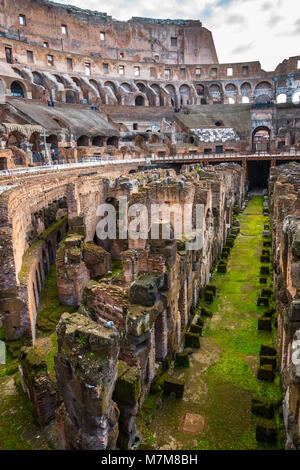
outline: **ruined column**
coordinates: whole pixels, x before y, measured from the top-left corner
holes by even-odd
[[[64,422],[60,424],[60,430],[64,437],[66,449],[96,450],[115,449],[118,435],[118,425],[119,411],[112,397],[117,377],[117,360],[119,352],[119,334],[115,328],[105,328],[97,324],[88,318],[78,313],[72,314],[64,313],[57,327],[58,343],[58,353],[55,358],[55,367],[59,392],[61,394],[65,410],[63,418]]]

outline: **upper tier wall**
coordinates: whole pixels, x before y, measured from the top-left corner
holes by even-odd
[[[95,12],[84,10],[68,5],[61,5],[46,1],[14,0],[12,9],[12,0],[3,0],[0,16],[1,30],[9,37],[17,38],[32,44],[41,44],[47,42],[50,48],[101,57],[118,59],[122,53],[124,58],[135,61],[150,61],[159,60],[167,64],[187,63],[217,63],[218,60],[212,35],[210,31],[203,27],[200,21],[186,20],[157,20],[134,18],[126,22],[114,20],[105,13]],[[20,14],[23,19],[19,20]]]

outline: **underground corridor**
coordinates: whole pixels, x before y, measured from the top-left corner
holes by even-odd
[[[268,181],[271,163],[270,160],[263,160],[261,161],[247,161],[247,171],[249,187],[249,191],[251,191],[267,189],[268,185]]]
[[[263,246],[262,234],[266,220],[262,213],[263,197],[257,196],[250,199],[247,207],[240,215],[240,233],[236,239],[229,258],[227,271],[224,275],[214,271],[210,283],[215,286],[217,294],[212,303],[208,304],[201,298],[197,308],[202,311],[202,307],[209,309],[211,314],[205,321],[199,348],[190,353],[190,368],[175,368],[165,374],[173,378],[186,381],[182,399],[171,396],[161,398],[160,393],[151,393],[146,399],[139,417],[138,426],[143,438],[142,449],[179,450],[185,449],[196,450],[221,450],[277,449],[281,446],[256,442],[256,418],[251,411],[252,399],[278,401],[281,397],[279,377],[273,382],[262,382],[257,376],[261,343],[274,348],[276,341],[276,328],[269,331],[258,331],[258,319],[263,309],[257,305],[257,298],[261,288],[259,279],[260,267],[260,257]],[[194,433],[182,426],[189,415],[191,429],[194,425]]]

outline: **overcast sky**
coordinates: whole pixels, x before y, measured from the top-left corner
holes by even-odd
[[[106,12],[115,19],[126,20],[134,16],[140,16],[157,18],[186,19],[198,19],[202,21],[204,26],[212,31],[220,63],[259,60],[266,71],[274,70],[276,66],[286,58],[300,54],[300,0],[100,0],[60,0],[59,3],[72,4],[84,8]]]

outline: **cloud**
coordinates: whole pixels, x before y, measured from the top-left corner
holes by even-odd
[[[266,2],[262,4],[261,9],[263,11],[267,11],[273,8],[273,4],[270,2]]]
[[[278,23],[282,21],[283,19],[282,17],[274,15],[274,16],[271,17],[268,23],[268,26],[271,28],[273,28],[278,25]]]
[[[235,55],[239,55],[244,53],[247,52],[254,47],[252,42],[247,44],[237,46],[236,48],[232,50],[232,54]]]
[[[225,21],[227,24],[236,25],[242,25],[245,23],[246,19],[244,16],[236,14],[231,14],[233,15],[228,16]]]
[[[212,31],[220,63],[230,63],[234,60],[239,62],[259,60],[265,70],[274,70],[278,64],[288,57],[300,55],[300,45],[298,40],[291,40],[300,34],[300,20],[294,21],[300,17],[300,2],[293,0],[193,0],[169,0],[165,2],[158,0],[107,0],[84,0],[84,8],[92,10],[99,10],[108,14],[119,20],[127,20],[134,16],[143,16],[155,18],[190,19],[197,19],[202,21],[204,26]],[[79,7],[83,6],[82,0],[58,0],[58,3],[73,4]]]

